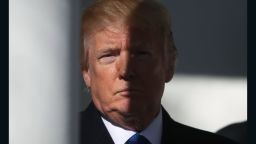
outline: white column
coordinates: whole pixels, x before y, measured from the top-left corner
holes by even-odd
[[[77,141],[77,103],[79,96],[79,86],[78,47],[78,27],[79,10],[76,3],[80,1],[64,0],[9,0],[9,31],[10,35],[9,40],[9,102],[9,144],[75,144]]]

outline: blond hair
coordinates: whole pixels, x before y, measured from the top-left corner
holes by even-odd
[[[83,13],[81,23],[81,46],[80,65],[82,70],[88,70],[88,50],[90,46],[90,42],[89,41],[90,37],[98,31],[116,22],[120,22],[128,26],[135,25],[139,27],[151,31],[162,43],[158,46],[164,48],[164,57],[167,61],[167,63],[173,70],[173,65],[176,58],[176,48],[173,41],[172,33],[170,27],[170,19],[167,11],[160,3],[155,0],[96,0],[93,4],[88,7]]]

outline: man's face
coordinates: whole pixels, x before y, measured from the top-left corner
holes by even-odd
[[[133,129],[130,123],[134,123],[136,121],[140,121],[143,123],[147,123],[143,121],[149,121],[156,116],[160,109],[160,105],[166,79],[170,75],[167,71],[165,67],[163,55],[163,47],[160,47],[157,38],[153,37],[153,33],[136,28],[127,27],[115,24],[95,33],[90,40],[90,47],[88,53],[88,64],[89,66],[88,71],[84,71],[83,74],[86,84],[90,88],[93,101],[98,110],[106,117],[118,124],[129,129]],[[141,126],[136,127],[144,127],[140,124]]]

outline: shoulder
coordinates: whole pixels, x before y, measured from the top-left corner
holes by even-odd
[[[180,143],[180,144],[184,143],[188,143],[206,144],[204,143],[211,144],[237,144],[231,140],[213,133],[198,129],[182,124],[177,122],[172,119],[171,118],[167,112],[163,109],[163,142],[164,140],[166,144],[173,142],[171,143]]]
[[[247,143],[247,121],[245,121],[243,122],[231,124],[217,131],[217,134],[222,135],[229,138],[237,141],[244,144]]]
[[[87,123],[84,123],[92,120],[97,119],[100,117],[98,113],[98,112],[93,104],[94,103],[90,103],[86,109],[80,112],[80,123],[85,124]]]
[[[91,132],[93,132],[94,126],[95,124],[96,126],[98,125],[94,123],[97,123],[98,116],[96,115],[95,111],[92,106],[92,104],[90,104],[84,111],[80,112],[79,124],[80,134],[79,132],[80,136],[80,144],[82,144],[92,140],[92,137]]]
[[[97,144],[103,144],[101,143],[108,144],[113,144],[113,142],[103,122],[102,121],[100,113],[98,112],[93,103],[90,103],[88,107],[84,111],[80,112],[80,119],[79,123],[80,135],[80,144],[90,143]]]

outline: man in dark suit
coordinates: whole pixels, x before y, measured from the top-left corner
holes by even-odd
[[[84,80],[92,96],[92,102],[85,111],[81,113],[80,130],[80,143],[83,144],[135,144],[139,143],[150,144],[181,144],[185,143],[214,144],[232,144],[233,142],[220,136],[180,124],[172,120],[161,104],[161,100],[166,82],[169,82],[173,78],[176,55],[176,50],[170,28],[170,21],[167,10],[158,2],[154,0],[99,0],[94,2],[91,6],[84,11],[83,15],[81,31],[81,66]]]

